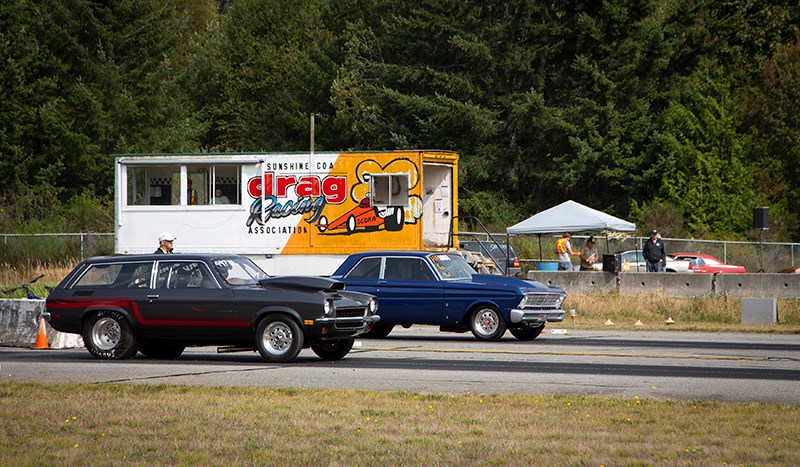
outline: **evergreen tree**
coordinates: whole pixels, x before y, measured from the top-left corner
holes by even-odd
[[[688,79],[680,100],[672,102],[667,112],[666,127],[660,138],[663,144],[658,163],[652,169],[660,181],[660,197],[682,208],[686,214],[689,230],[693,235],[706,236],[712,233],[729,237],[741,236],[749,227],[752,217],[752,208],[759,203],[753,188],[752,170],[749,161],[749,138],[739,132],[743,114],[740,102],[732,91],[732,82],[722,67],[709,64],[708,68],[699,70]]]

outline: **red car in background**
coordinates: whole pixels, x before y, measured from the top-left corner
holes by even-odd
[[[715,257],[707,254],[697,253],[675,253],[671,255],[678,260],[690,260],[689,269],[696,273],[736,273],[740,274],[746,272],[745,267],[737,265],[726,264]]]

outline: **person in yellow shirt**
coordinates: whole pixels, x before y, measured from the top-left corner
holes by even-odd
[[[564,271],[570,271],[574,270],[571,260],[571,256],[579,255],[579,252],[573,252],[570,242],[571,236],[571,232],[565,232],[561,238],[556,243],[556,251],[558,255],[559,270]]]
[[[187,183],[188,187],[187,192],[187,205],[198,205],[198,196],[197,191],[192,187],[193,183],[190,178]]]

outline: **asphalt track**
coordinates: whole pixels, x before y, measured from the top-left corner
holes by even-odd
[[[499,342],[479,342],[469,334],[440,333],[436,328],[422,326],[393,331],[386,339],[360,339],[350,354],[343,360],[334,362],[321,361],[309,350],[304,350],[295,362],[284,364],[267,364],[255,353],[217,353],[214,347],[189,348],[179,359],[170,361],[149,360],[140,355],[130,361],[104,361],[93,358],[84,349],[38,350],[0,347],[0,380],[54,382],[159,384],[352,389],[449,393],[575,394],[684,400],[740,401],[800,404],[800,335],[705,333],[553,329],[533,341],[521,342],[508,335]]]

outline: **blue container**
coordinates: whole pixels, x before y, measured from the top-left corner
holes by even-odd
[[[558,271],[558,261],[554,260],[543,260],[541,261],[535,261],[535,270],[544,271]]]

